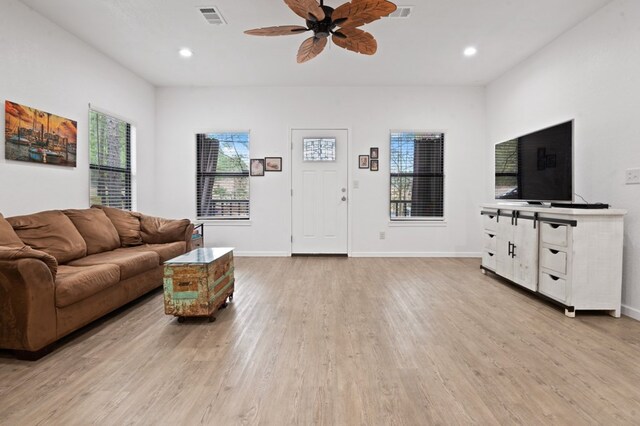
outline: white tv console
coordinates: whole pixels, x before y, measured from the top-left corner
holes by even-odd
[[[585,209],[553,208],[511,204],[486,204],[482,206],[483,228],[483,245],[482,272],[490,271],[532,291],[543,295],[563,305],[567,316],[574,317],[577,310],[607,310],[613,317],[620,317],[621,299],[623,236],[623,221],[626,211],[617,209]]]

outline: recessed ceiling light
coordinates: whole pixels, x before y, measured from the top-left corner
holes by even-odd
[[[193,53],[190,49],[186,48],[182,48],[179,52],[180,55],[185,58],[189,58],[192,57]]]
[[[470,46],[466,48],[465,47],[464,54],[467,57],[471,57],[476,55],[477,53],[477,48],[472,46]]]

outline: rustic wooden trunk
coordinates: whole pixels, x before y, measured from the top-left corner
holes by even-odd
[[[164,292],[165,314],[177,316],[181,321],[186,317],[208,317],[212,320],[215,319],[213,315],[219,308],[226,307],[227,298],[232,301],[234,290],[234,277],[233,248],[200,248],[165,262],[164,279]]]

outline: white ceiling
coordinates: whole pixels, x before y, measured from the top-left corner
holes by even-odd
[[[384,19],[365,26],[378,40],[378,53],[372,57],[360,55],[332,46],[315,59],[303,65],[296,64],[297,49],[308,34],[279,37],[256,37],[243,34],[246,29],[273,25],[302,24],[302,19],[289,10],[282,0],[88,0],[21,0],[26,4],[152,83],[158,86],[266,85],[482,85],[494,79],[611,1],[609,0],[407,0],[398,0],[398,5],[415,5],[410,19]],[[217,5],[229,25],[216,27],[205,22],[197,6]],[[477,45],[479,52],[475,58],[464,58],[461,51],[468,45]],[[188,61],[178,56],[178,49],[186,45],[195,52]],[[336,7],[345,0],[326,0],[327,5]]]

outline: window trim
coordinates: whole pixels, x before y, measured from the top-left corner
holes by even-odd
[[[91,170],[97,170],[101,169],[109,171],[110,167],[106,168],[91,164],[91,142],[90,138],[91,130],[91,113],[93,112],[107,116],[125,122],[129,127],[129,138],[127,142],[128,156],[128,169],[112,168],[117,172],[124,172],[128,187],[128,193],[129,197],[128,210],[133,211],[137,210],[137,123],[121,115],[113,113],[106,109],[101,108],[88,103],[87,120],[88,118],[87,129],[88,145],[87,143],[88,166],[88,192],[89,202],[91,205]]]
[[[447,203],[448,199],[447,195],[448,181],[447,177],[448,165],[448,157],[447,142],[449,133],[448,129],[413,129],[409,130],[405,129],[390,129],[388,136],[387,145],[388,149],[387,153],[389,157],[387,164],[389,166],[388,177],[389,175],[387,190],[388,201],[387,206],[389,221],[389,225],[400,227],[404,226],[409,227],[413,226],[436,227],[442,227],[447,226],[447,216],[448,212]],[[392,218],[390,209],[391,201],[391,178],[392,176],[390,166],[391,158],[391,137],[393,133],[439,133],[443,134],[444,141],[443,146],[443,195],[442,199],[443,213],[441,217],[418,217]]]
[[[194,181],[196,185],[195,194],[195,212],[194,216],[199,221],[204,222],[208,226],[231,226],[235,225],[242,226],[252,226],[251,217],[252,211],[251,206],[252,202],[251,179],[250,173],[248,171],[249,183],[249,215],[246,217],[231,217],[227,216],[219,217],[198,216],[198,191],[197,187],[199,174],[198,173],[198,151],[197,147],[198,135],[216,133],[247,133],[249,142],[249,161],[251,158],[251,148],[252,134],[250,129],[216,129],[206,128],[204,129],[196,129],[193,134],[193,141],[195,141],[192,160],[194,165]],[[244,175],[229,173],[228,176],[237,175],[243,176]]]

